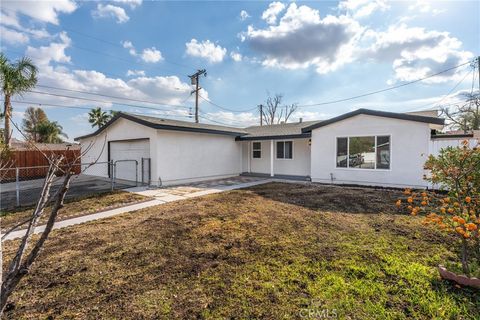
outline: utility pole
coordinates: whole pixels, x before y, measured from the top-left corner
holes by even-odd
[[[203,74],[205,77],[207,74],[205,69],[200,69],[202,70],[197,70],[197,72],[192,75],[189,75],[191,82],[192,85],[195,85],[195,90],[192,91],[191,94],[196,93],[195,106],[195,122],[197,123],[199,122],[198,115],[199,110],[198,108],[198,104],[199,90],[202,89],[199,85],[199,76]]]
[[[258,104],[260,115],[260,126],[263,126],[263,106],[261,103],[259,106]]]
[[[477,57],[477,61],[478,65],[477,63],[479,76],[478,82],[479,80],[479,93],[480,91],[480,56]]]

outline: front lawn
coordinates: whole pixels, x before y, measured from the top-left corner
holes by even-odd
[[[63,220],[88,214],[114,206],[121,206],[140,201],[149,199],[149,198],[135,193],[120,191],[113,191],[111,192],[101,193],[93,195],[67,199],[65,201],[65,206],[58,212],[57,221]],[[14,226],[30,218],[34,208],[30,207],[28,208],[22,208],[17,210],[0,212],[1,222],[1,227],[3,231],[8,230]],[[40,223],[46,223],[51,206],[47,206],[45,213],[40,219]],[[25,224],[22,228],[26,228]]]
[[[393,204],[399,192],[380,190],[272,183],[243,190],[239,190],[171,203],[112,218],[55,231],[29,275],[25,278],[12,298],[6,319],[70,318],[195,319],[201,318],[274,319],[304,318],[325,315],[354,319],[473,319],[480,314],[480,295],[476,292],[441,281],[435,268],[439,262],[454,258],[452,239],[421,225],[421,217],[412,217],[397,213]],[[6,251],[12,250],[12,242],[6,242]]]

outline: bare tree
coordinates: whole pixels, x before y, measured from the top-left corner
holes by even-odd
[[[449,126],[450,128],[464,131],[466,133],[473,130],[480,130],[480,93],[467,93],[462,95],[465,99],[464,103],[455,107],[454,110],[450,110],[447,106],[441,109],[442,115],[446,116],[450,123]]]
[[[279,94],[275,94],[273,97],[269,96],[266,101],[266,104],[263,109],[263,120],[267,125],[278,124],[284,122],[286,123],[292,114],[297,110],[298,106],[297,104],[283,105],[282,104],[283,95]]]
[[[38,201],[31,215],[26,220],[21,222],[10,229],[1,235],[1,219],[0,222],[0,270],[3,270],[3,262],[2,241],[9,234],[22,226],[27,225],[27,227],[15,254],[12,259],[5,274],[0,273],[1,286],[0,287],[0,318],[3,313],[9,298],[23,277],[28,274],[32,265],[37,258],[43,246],[54,226],[55,221],[59,211],[63,206],[65,197],[69,189],[70,183],[74,175],[74,167],[79,165],[81,158],[92,148],[97,140],[93,140],[78,157],[74,158],[70,163],[64,163],[65,157],[60,155],[49,157],[31,142],[32,146],[42,153],[44,157],[48,159],[49,166]],[[35,242],[32,238],[36,228],[45,212],[46,207],[51,204],[51,208],[48,214],[47,222],[41,235]],[[106,144],[106,136],[103,145],[102,150],[97,158],[83,168],[82,172],[98,162]],[[1,158],[0,166],[9,166],[8,157],[6,156]],[[58,187],[57,191],[52,194],[52,187],[55,181],[59,176],[59,183],[55,183]],[[13,121],[12,122],[15,128],[25,137],[27,137]],[[8,145],[3,144],[4,147],[0,151],[8,150]]]

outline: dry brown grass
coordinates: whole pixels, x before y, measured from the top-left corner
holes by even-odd
[[[372,319],[445,318],[474,319],[480,312],[480,302],[475,292],[456,288],[439,280],[435,267],[441,260],[452,258],[451,239],[421,225],[420,218],[402,215],[395,211],[392,200],[399,194],[391,191],[273,183],[154,207],[113,218],[55,231],[34,267],[13,296],[6,319],[40,319],[48,317],[58,319],[124,319],[189,319],[208,318],[265,319],[300,318],[300,311],[319,307],[336,311],[340,318]],[[7,251],[12,249],[14,243],[6,242]]]
[[[66,202],[64,207],[59,211],[57,221],[59,221],[88,214],[114,205],[117,206],[126,205],[130,203],[143,200],[147,200],[148,198],[141,195],[122,191],[112,191],[114,192],[101,193],[85,197],[68,199]],[[1,227],[3,231],[7,230],[19,223],[29,218],[32,214],[33,208],[23,208],[19,210],[2,213]],[[48,207],[45,213],[40,219],[40,223],[44,223],[48,218],[48,214],[51,207]]]

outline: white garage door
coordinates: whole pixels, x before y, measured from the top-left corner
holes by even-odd
[[[134,181],[141,181],[142,175],[142,158],[150,158],[150,146],[149,139],[137,139],[135,140],[130,140],[114,141],[110,142],[110,158],[115,164],[115,169],[116,179]]]

